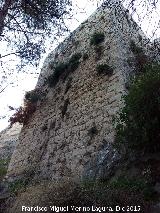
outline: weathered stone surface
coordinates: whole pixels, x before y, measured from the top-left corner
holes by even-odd
[[[16,123],[13,127],[9,128],[7,128],[0,133],[0,159],[6,159],[10,158],[15,148],[16,144],[18,140],[19,135],[21,130],[21,125],[17,124]]]
[[[134,71],[135,65],[131,66],[127,63],[127,59],[134,56],[130,49],[130,43],[133,39],[137,45],[143,48],[145,52],[149,54],[148,47],[145,43],[146,38],[141,30],[131,21],[129,26],[123,7],[121,17],[123,17],[123,30],[115,14],[114,8],[100,8],[83,24],[75,31],[47,57],[38,80],[37,88],[48,92],[44,100],[38,103],[36,112],[32,116],[27,124],[22,129],[18,143],[11,160],[8,171],[8,176],[11,178],[21,175],[30,171],[34,171],[35,178],[40,178],[58,180],[64,177],[80,178],[85,175],[91,178],[100,178],[107,177],[110,172],[110,168],[114,166],[119,157],[111,145],[114,141],[115,132],[113,124],[113,119],[123,104],[120,97],[127,91],[125,85],[129,75]],[[49,66],[51,62],[57,64],[61,62],[67,62],[74,53],[88,54],[88,59],[84,60],[81,59],[79,66],[75,71],[70,73],[66,80],[61,77],[59,81],[55,87],[50,88],[45,84],[45,80],[53,71]],[[100,32],[104,33],[105,39],[100,45],[102,49],[101,55],[97,55],[96,48],[89,43],[94,32]],[[97,74],[97,64],[107,64],[113,68],[113,76]],[[70,77],[72,79],[70,87],[66,93],[67,83]],[[102,148],[100,148],[104,140],[108,143]],[[142,41],[139,43],[139,34],[142,35]],[[65,105],[67,99],[68,104],[65,110],[63,109]],[[78,45],[74,45],[76,41]]]
[[[100,148],[97,153],[93,153],[95,154],[85,166],[85,169],[82,176],[82,179],[94,180],[96,179],[105,180],[110,178],[114,173],[116,169],[121,158],[120,154],[113,148],[113,145],[104,140]]]

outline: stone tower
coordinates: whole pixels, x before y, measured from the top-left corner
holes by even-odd
[[[18,143],[11,160],[8,171],[8,176],[11,178],[32,174],[35,178],[57,180],[64,178],[71,178],[79,179],[84,177],[93,178],[105,178],[108,174],[109,170],[119,157],[113,147],[115,133],[113,119],[123,104],[121,100],[122,95],[127,92],[126,84],[130,75],[135,68],[135,59],[130,47],[131,40],[146,51],[150,47],[143,44],[148,40],[147,39],[136,23],[132,19],[121,5],[121,13],[116,14],[115,7],[100,7],[100,8],[74,31],[67,39],[56,48],[46,59],[37,84],[37,89],[41,91],[45,96],[42,100],[38,101],[36,110],[30,118],[28,123],[23,126]],[[60,64],[68,63],[75,54],[79,56],[77,65],[68,75],[59,77],[58,83],[53,87],[49,87],[46,80],[52,74],[55,67]],[[93,39],[95,35],[101,35],[103,38],[101,42],[94,43]],[[108,74],[108,69],[113,71]]]

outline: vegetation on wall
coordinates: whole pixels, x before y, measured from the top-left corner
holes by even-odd
[[[11,126],[15,123],[17,122],[24,125],[27,124],[28,121],[31,116],[35,111],[36,109],[36,105],[35,103],[27,102],[25,106],[23,108],[22,106],[17,109],[16,110],[15,114],[12,115],[9,120]]]
[[[103,42],[105,38],[104,33],[99,32],[95,32],[92,36],[90,42],[91,45],[97,45]]]
[[[39,95],[37,90],[34,90],[26,92],[25,96],[25,100],[26,100],[32,103],[36,103],[39,99],[40,101],[40,95]]]
[[[160,72],[160,64],[147,64],[143,69],[143,73],[134,78],[132,85],[130,87],[128,95],[124,96],[124,102],[125,106],[120,113],[117,121],[116,130],[117,133],[116,140],[117,143],[123,145],[127,148],[144,152],[144,153],[153,152],[160,150],[160,136],[159,132],[160,128]]]
[[[113,70],[109,65],[105,64],[101,64],[97,65],[96,69],[98,74],[100,75],[101,74],[109,75],[109,76],[113,74]]]
[[[36,110],[37,102],[38,101],[42,101],[42,99],[45,95],[46,94],[40,91],[42,90],[38,89],[36,89],[26,92],[24,100],[24,104],[23,108],[21,105],[19,108],[17,108],[15,113],[10,117],[9,121],[11,126],[15,123],[17,122],[24,125],[27,124],[27,123],[29,119],[35,111]]]
[[[81,53],[75,53],[77,54],[73,54],[71,58],[70,58],[68,62],[65,63],[63,62],[60,63],[53,68],[53,74],[52,74],[48,77],[47,82],[49,86],[50,87],[54,87],[58,82],[61,77],[65,80],[71,72],[75,71],[78,67],[80,63],[80,58],[82,57]]]
[[[149,62],[149,59],[145,54],[142,48],[137,46],[133,40],[131,40],[130,44],[130,48],[133,53],[135,57],[136,66],[136,70],[139,72],[143,72],[144,70],[144,66],[147,65],[145,64]]]

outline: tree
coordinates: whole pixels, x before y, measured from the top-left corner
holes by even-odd
[[[3,58],[10,55],[14,55],[18,56],[25,62],[31,62],[32,64],[40,58],[40,56],[44,49],[44,40],[48,34],[48,36],[55,31],[58,36],[62,31],[66,31],[68,30],[65,25],[64,21],[64,17],[69,14],[71,14],[71,9],[72,5],[70,0],[1,0],[0,15],[0,38],[2,42],[5,42],[14,48],[13,52],[8,53],[3,55],[0,55],[1,63]]]

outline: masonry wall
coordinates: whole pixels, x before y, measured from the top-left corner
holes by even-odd
[[[126,84],[128,77],[133,71],[135,67],[128,64],[128,58],[134,58],[129,45],[132,38],[140,47],[146,39],[138,27],[128,16],[124,16],[125,12],[118,15],[123,18],[123,30],[114,12],[114,8],[100,8],[84,23],[75,31],[54,51],[47,57],[43,67],[37,84],[37,88],[46,93],[46,97],[37,104],[37,110],[31,117],[28,124],[23,127],[20,136],[20,140],[12,157],[7,176],[12,177],[24,174],[32,174],[37,178],[60,179],[66,177],[80,178],[86,174],[93,177],[97,175],[104,176],[108,164],[111,159],[114,161],[115,157],[115,152],[111,145],[114,141],[115,132],[113,122],[114,117],[123,105],[121,98],[122,94],[127,93]],[[65,81],[62,78],[55,87],[50,88],[45,83],[45,79],[54,71],[50,69],[50,63],[66,62],[74,53],[89,54],[87,59],[82,58],[79,66],[74,72],[69,75]],[[98,54],[94,45],[90,45],[90,40],[94,32],[102,32],[105,36],[105,40],[98,46],[101,46],[102,54]],[[96,68],[98,64],[107,64],[113,68],[113,74],[110,76],[102,74],[98,76]],[[112,153],[111,157],[109,161],[105,163],[103,171],[99,172],[100,164]],[[66,86],[70,80],[71,86],[66,93]],[[65,114],[63,117],[62,112],[65,105],[67,105]],[[142,41],[138,40],[141,34]],[[93,170],[93,161],[96,166]]]

